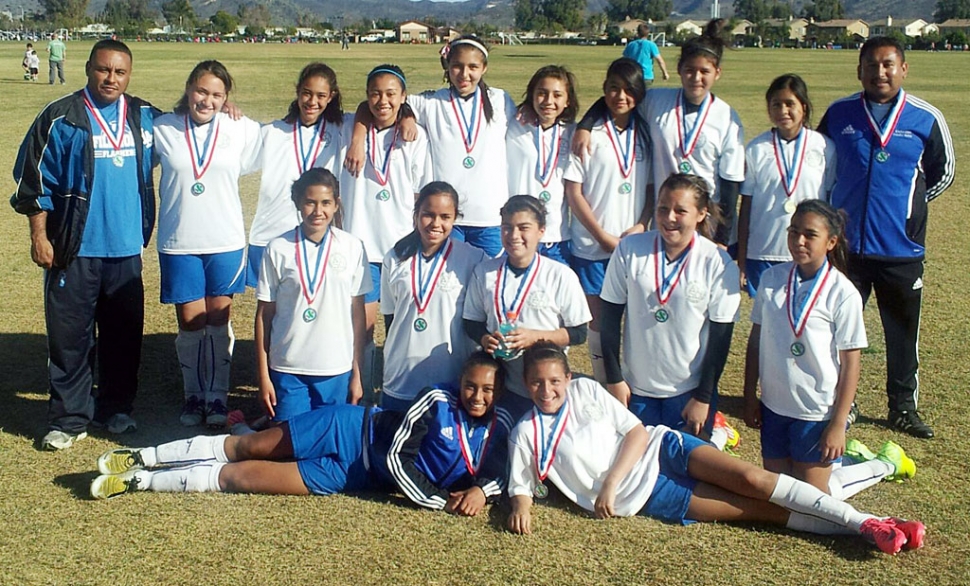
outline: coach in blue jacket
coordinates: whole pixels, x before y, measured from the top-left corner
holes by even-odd
[[[49,356],[49,389],[48,432],[40,442],[43,449],[60,450],[85,437],[88,424],[104,425],[112,434],[135,430],[136,424],[130,416],[138,382],[144,312],[141,250],[150,240],[155,218],[155,199],[152,176],[153,119],[157,112],[149,103],[125,94],[131,74],[132,57],[127,45],[111,39],[95,43],[85,66],[87,81],[85,88],[52,102],[37,116],[20,147],[14,171],[17,189],[10,201],[15,210],[29,217],[32,261],[45,270],[44,293]],[[94,389],[95,346],[99,365],[98,390]]]
[[[861,47],[858,75],[864,91],[832,103],[818,128],[835,142],[837,150],[837,177],[830,203],[848,213],[847,234],[850,247],[849,275],[865,301],[875,289],[886,342],[889,425],[919,438],[933,438],[934,432],[917,411],[919,392],[917,344],[920,318],[928,203],[949,187],[954,177],[955,164],[952,140],[942,113],[923,100],[907,93],[901,87],[908,71],[903,47],[895,39],[874,36]]]

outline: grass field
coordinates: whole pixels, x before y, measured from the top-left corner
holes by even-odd
[[[930,101],[947,115],[961,167],[955,185],[931,206],[921,346],[921,410],[937,431],[937,439],[922,442],[891,433],[885,426],[884,344],[874,305],[865,312],[871,347],[865,354],[858,401],[864,417],[849,434],[875,446],[889,438],[899,440],[920,465],[917,477],[904,484],[880,484],[852,500],[862,510],[923,519],[929,529],[926,549],[891,558],[853,539],[804,536],[773,528],[714,525],[674,527],[643,518],[597,521],[558,499],[535,508],[534,535],[520,538],[502,530],[506,510],[494,506],[479,518],[463,519],[416,509],[399,496],[308,498],[225,495],[138,494],[110,502],[93,502],[86,497],[96,456],[117,444],[114,438],[95,435],[62,454],[36,451],[33,441],[45,431],[46,381],[41,272],[30,262],[26,220],[8,209],[0,214],[0,273],[6,300],[0,329],[0,584],[380,584],[863,584],[970,584],[970,509],[968,491],[970,367],[967,362],[970,273],[965,267],[970,235],[960,219],[970,215],[970,180],[964,170],[970,155],[970,111],[965,107],[970,54],[911,53],[908,90]],[[131,92],[167,109],[175,103],[191,66],[205,57],[224,61],[239,83],[233,98],[253,119],[267,122],[284,114],[299,69],[310,60],[325,60],[339,73],[346,109],[363,97],[364,74],[377,63],[391,61],[403,66],[413,90],[439,86],[437,47],[358,46],[341,53],[338,46],[136,44]],[[749,139],[767,128],[763,93],[773,76],[793,70],[807,79],[819,117],[831,100],[857,90],[854,52],[744,50],[728,53],[716,92],[739,111]],[[153,246],[145,253],[146,317],[140,392],[134,415],[142,427],[124,440],[128,445],[150,445],[187,435],[177,422],[182,389],[174,349],[175,321],[172,309],[158,304],[158,259]],[[578,76],[583,107],[596,99],[606,64],[619,53],[614,47],[502,47],[494,50],[488,81],[519,99],[531,72],[547,63],[566,63]],[[5,106],[0,134],[0,192],[8,196],[14,188],[10,175],[20,140],[37,111],[66,89],[21,81],[22,44],[0,44],[0,82]],[[234,321],[237,340],[232,403],[255,415],[252,327],[254,300],[249,292],[236,300]],[[758,436],[740,423],[743,354],[748,330],[746,299],[722,387],[722,408],[743,434],[742,458],[760,461]],[[83,85],[83,61],[91,45],[69,44],[66,90]],[[258,176],[244,178],[242,192],[248,221],[254,212]],[[588,372],[586,353],[577,348],[574,366]],[[671,68],[676,60],[675,49],[664,49]]]

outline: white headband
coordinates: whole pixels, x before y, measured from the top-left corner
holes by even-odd
[[[488,56],[488,51],[483,44],[471,39],[458,39],[451,42],[450,45],[452,48],[458,45],[468,45],[472,46],[481,51],[484,55],[487,60]]]

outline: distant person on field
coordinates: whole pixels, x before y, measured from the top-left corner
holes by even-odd
[[[859,55],[858,76],[864,91],[832,103],[817,128],[836,144],[837,178],[829,200],[848,214],[846,233],[850,247],[847,273],[866,301],[874,289],[879,300],[879,310],[886,338],[887,388],[890,426],[919,438],[933,438],[934,432],[918,413],[919,383],[917,350],[921,308],[928,203],[948,188],[954,179],[955,165],[953,143],[942,113],[925,101],[906,93],[901,86],[909,71],[901,43],[889,37],[873,37],[864,44]]]
[[[44,303],[47,331],[49,383],[48,432],[40,442],[43,449],[58,450],[67,448],[86,436],[87,425],[105,426],[110,433],[133,431],[137,423],[130,417],[137,388],[144,313],[141,250],[150,240],[155,218],[155,196],[151,169],[154,121],[159,112],[147,102],[125,94],[133,62],[129,48],[119,41],[103,40],[95,44],[86,63],[87,86],[46,106],[31,126],[21,146],[13,173],[18,187],[10,202],[17,211],[29,217],[32,261],[45,270]],[[94,385],[95,349],[99,358],[97,392]]]
[[[40,60],[35,50],[30,49],[27,59],[27,64],[30,80],[36,82],[38,79]]]
[[[61,35],[57,35],[54,39],[49,42],[47,49],[49,56],[49,84],[52,85],[55,83],[55,69],[61,85],[65,84],[64,64],[66,53],[66,48]]]
[[[650,31],[648,25],[644,24],[640,24],[637,29],[638,35],[637,39],[627,44],[623,52],[623,56],[636,60],[642,67],[645,84],[649,86],[654,82],[654,74],[653,61],[656,60],[661,70],[663,76],[663,80],[668,80],[669,76],[665,62],[661,55],[658,47],[656,43],[648,38]]]

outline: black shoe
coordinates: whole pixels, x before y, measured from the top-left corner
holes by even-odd
[[[847,417],[846,426],[847,429],[856,422],[860,414],[857,404],[853,401],[851,405],[849,413]]]
[[[925,439],[933,438],[935,434],[932,428],[921,419],[918,411],[890,411],[888,418],[890,427],[918,438]]]

